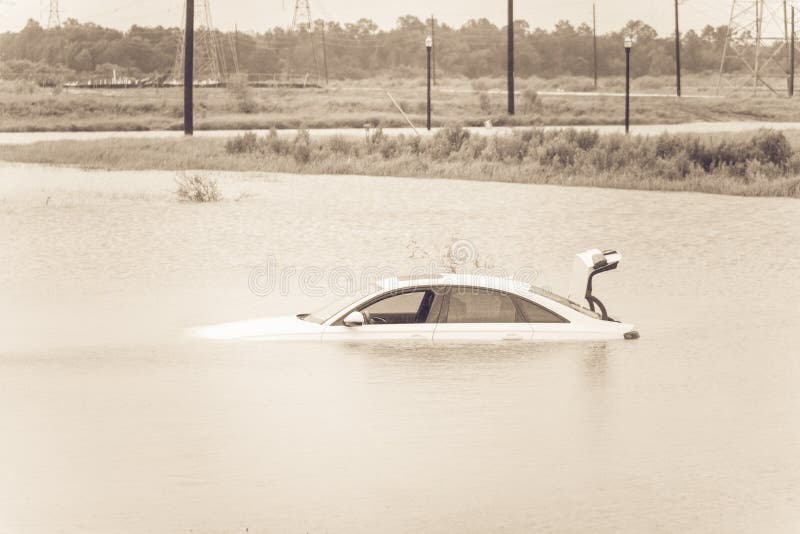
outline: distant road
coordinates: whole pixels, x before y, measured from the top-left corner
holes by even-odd
[[[572,91],[558,90],[536,90],[538,96],[561,96],[584,97],[625,97],[625,92]],[[461,94],[476,94],[484,92],[488,94],[496,95],[501,94],[506,95],[508,90],[500,89],[477,90],[469,88],[460,89],[450,88],[437,88],[436,91],[440,93]],[[678,98],[675,93],[653,93],[631,92],[630,97],[635,98]],[[725,98],[724,96],[711,94],[706,95],[698,94],[685,94],[680,97],[682,99],[718,99]],[[380,87],[370,87],[344,86],[337,89],[352,91],[378,91],[383,92],[387,89]],[[515,95],[521,95],[523,91],[515,91]]]
[[[698,122],[674,124],[631,125],[631,133],[641,135],[657,135],[661,133],[715,133],[752,131],[764,128],[779,130],[800,130],[800,122],[732,122]],[[116,138],[144,138],[148,139],[179,138],[184,135],[179,131],[122,131],[100,132],[0,132],[0,144],[26,144],[43,141],[73,140],[77,141]],[[546,126],[541,129],[552,130],[570,128],[585,130],[596,130],[602,134],[621,133],[625,130],[622,125],[583,125],[581,126]],[[365,129],[311,129],[310,134],[314,137],[324,137],[338,135],[349,137],[365,137]],[[474,127],[469,129],[473,134],[486,135],[507,135],[516,130],[523,129],[528,127],[496,127],[490,128]],[[235,136],[245,130],[207,130],[195,132],[195,136],[215,138]],[[383,133],[389,135],[414,135],[412,128],[384,128]],[[278,130],[280,136],[294,136],[297,130]],[[421,127],[418,131],[421,136],[429,136],[439,130],[435,128],[429,133]],[[251,130],[260,135],[266,134],[269,130]]]

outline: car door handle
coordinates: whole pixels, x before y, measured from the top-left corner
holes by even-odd
[[[414,334],[410,336],[411,339],[416,340],[423,340],[427,339],[427,336],[420,334]]]
[[[507,334],[501,339],[508,341],[522,341],[523,339],[522,335],[516,334]]]

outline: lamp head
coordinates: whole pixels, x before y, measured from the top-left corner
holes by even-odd
[[[425,40],[425,44],[427,48],[432,48],[433,44],[433,40],[431,36],[427,36]]]
[[[630,49],[632,46],[633,41],[631,37],[626,37],[624,41],[624,45],[625,49]]]

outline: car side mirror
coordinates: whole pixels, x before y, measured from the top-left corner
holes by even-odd
[[[353,311],[344,318],[343,323],[345,326],[350,327],[363,326],[365,321],[364,316],[361,312],[357,311]]]

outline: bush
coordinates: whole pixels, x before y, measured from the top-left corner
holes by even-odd
[[[259,149],[259,143],[257,135],[253,132],[245,132],[244,134],[238,135],[226,142],[225,147],[227,152],[232,154],[241,153],[252,153]]]
[[[264,150],[274,154],[284,156],[289,154],[290,150],[290,144],[286,140],[279,137],[277,130],[273,126],[270,131],[265,140],[265,145]]]
[[[246,75],[232,75],[227,85],[228,91],[236,101],[238,111],[248,114],[258,111],[259,107],[257,102],[253,96],[251,89],[248,84]]]
[[[218,189],[216,181],[200,175],[181,175],[175,178],[177,186],[176,194],[181,201],[196,202],[204,203],[217,201],[221,199],[221,195]]]
[[[310,134],[307,129],[301,128],[298,131],[292,145],[292,155],[297,163],[306,163],[310,160],[311,152],[311,145]]]
[[[528,88],[523,91],[522,95],[523,99],[523,109],[524,113],[532,113],[537,112],[541,110],[541,102],[538,97],[538,92],[532,88]]]
[[[327,143],[327,147],[329,151],[335,154],[351,155],[353,147],[353,144],[347,139],[341,135],[336,135],[328,139]]]
[[[464,142],[468,140],[470,136],[469,131],[459,126],[448,126],[437,131],[428,145],[427,152],[435,159],[443,159],[460,150]]]
[[[367,154],[372,165],[379,159],[391,161],[394,169],[403,169],[411,161],[423,169],[440,162],[448,162],[438,169],[447,174],[462,165],[464,169],[481,168],[491,177],[495,163],[523,165],[532,172],[542,171],[546,176],[555,176],[561,171],[583,176],[606,174],[654,178],[673,182],[691,177],[712,176],[716,179],[735,178],[736,183],[745,184],[800,174],[800,154],[795,155],[783,133],[764,130],[754,135],[724,136],[719,140],[689,135],[662,135],[655,137],[628,136],[617,134],[600,136],[597,131],[569,129],[556,130],[528,129],[518,130],[509,135],[470,135],[469,130],[459,126],[448,126],[439,130],[430,138],[389,136],[380,128],[369,131],[365,141],[337,136],[318,141],[312,140],[308,130],[300,129],[294,139],[280,138],[274,128],[265,138],[259,138],[252,132],[243,133],[227,141],[224,146],[229,154],[260,153],[270,157],[294,159],[294,165],[310,165],[316,168],[340,167],[342,155],[348,160]],[[186,180],[178,196],[193,200],[205,197],[203,184],[194,177]]]
[[[511,160],[522,161],[528,153],[529,143],[525,140],[524,136],[517,133],[506,136],[495,135],[487,144],[483,153],[483,157],[492,161],[502,161]]]
[[[487,92],[482,92],[478,94],[479,102],[479,106],[482,112],[486,114],[491,114],[492,110],[491,101],[489,96]]]
[[[792,151],[791,146],[783,133],[770,130],[761,130],[750,140],[751,152],[750,154],[761,163],[771,163],[777,166],[783,167],[787,167],[792,156]]]
[[[563,138],[556,138],[543,145],[540,150],[539,163],[544,166],[549,165],[560,167],[565,167],[574,165],[576,156],[576,145]]]

